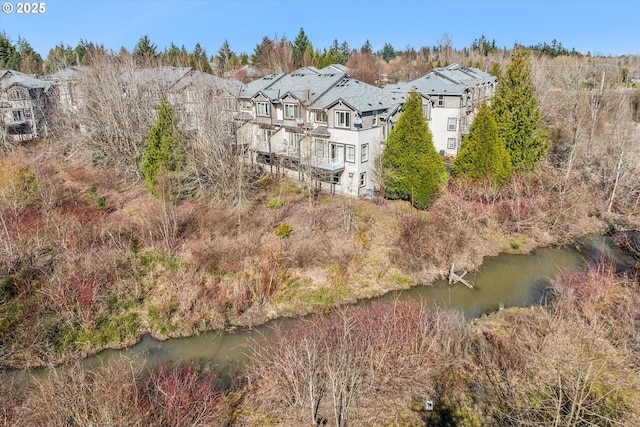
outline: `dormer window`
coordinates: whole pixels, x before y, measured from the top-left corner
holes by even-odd
[[[256,112],[257,116],[268,117],[270,117],[270,104],[267,102],[257,102],[256,105]]]
[[[26,98],[25,92],[19,89],[15,89],[11,92],[12,94],[12,98],[15,100],[25,100]]]
[[[346,111],[336,111],[335,114],[335,127],[346,128],[350,128],[351,119],[350,118],[350,112]]]
[[[291,119],[300,118],[300,116],[299,105],[286,103],[285,105],[284,103],[284,117],[287,119]]]

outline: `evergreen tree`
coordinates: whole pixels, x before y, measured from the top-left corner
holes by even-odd
[[[148,67],[155,66],[157,57],[158,57],[156,45],[152,43],[147,35],[142,36],[134,48],[132,53],[137,62],[139,66]]]
[[[303,28],[300,28],[300,31],[298,35],[295,39],[292,46],[292,59],[295,67],[300,67],[308,64],[304,64],[305,54],[308,48],[313,49],[311,43],[305,33]]]
[[[200,71],[211,74],[213,73],[211,67],[207,58],[207,54],[205,49],[201,47],[200,43],[196,43],[194,50],[190,57],[189,65],[194,68]]]
[[[501,67],[500,63],[496,61],[492,63],[491,67],[488,72],[491,75],[495,77],[499,80],[502,78],[502,74]]]
[[[18,70],[20,61],[20,55],[16,48],[10,39],[3,31],[0,35],[0,69],[7,69]]]
[[[264,69],[268,68],[269,64],[269,54],[272,48],[273,42],[268,36],[264,36],[260,44],[257,44],[255,48],[254,47],[254,52],[251,56],[251,60],[254,66],[260,69]]]
[[[221,74],[232,69],[235,62],[236,54],[230,48],[228,41],[225,39],[223,44],[219,50],[217,55],[215,59],[216,59],[218,66],[218,70],[220,74]]]
[[[43,61],[41,55],[35,51],[27,40],[19,36],[16,45],[16,49],[20,57],[19,70],[22,72],[29,74],[38,74],[43,72]]]
[[[360,52],[363,53],[371,53],[373,52],[373,48],[368,38],[360,49]]]
[[[143,156],[141,171],[149,190],[157,197],[162,195],[164,189],[159,183],[167,183],[161,179],[166,177],[166,175],[180,170],[183,163],[183,157],[180,145],[180,131],[178,125],[178,121],[174,110],[165,98],[163,98],[159,107],[156,121],[153,126],[149,131],[147,137],[147,144]]]
[[[393,47],[390,43],[385,43],[382,50],[377,53],[385,62],[387,62],[395,57],[397,53]]]
[[[503,141],[498,135],[498,128],[490,107],[486,103],[480,107],[471,127],[470,132],[463,140],[461,148],[452,167],[452,176],[464,176],[474,181],[488,178],[498,183],[504,182],[511,172],[511,164],[508,152]]]
[[[413,90],[404,103],[403,110],[394,128],[389,134],[385,150],[382,155],[380,164],[383,183],[387,198],[394,199],[413,200],[414,206],[422,209],[427,208],[446,183],[447,175],[444,163],[433,145],[432,136],[422,112],[421,96]]]
[[[534,95],[530,75],[530,64],[528,51],[517,47],[512,53],[511,61],[508,65],[504,77],[499,83],[498,91],[492,102],[494,115],[498,126],[499,136],[504,139],[511,159],[512,164],[515,170],[530,170],[545,157],[549,145],[547,135],[541,125],[540,113],[537,107],[537,101]]]

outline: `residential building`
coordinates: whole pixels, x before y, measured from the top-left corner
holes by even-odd
[[[206,115],[216,115],[229,116],[224,120],[220,121],[223,125],[233,123],[231,116],[237,109],[237,101],[243,84],[237,80],[225,79],[203,72],[192,70],[167,89],[167,98],[175,108],[184,130],[195,131],[200,126],[212,122],[211,117],[206,118]],[[230,136],[235,137],[232,126],[224,131]]]
[[[43,79],[52,83],[54,87],[53,93],[56,103],[56,107],[67,113],[76,114],[85,106],[86,100],[86,95],[84,92],[83,80],[90,71],[90,67],[84,66],[70,66],[50,75],[43,77]]]
[[[395,93],[406,93],[414,89],[423,96],[423,110],[433,137],[433,141],[437,151],[443,156],[454,156],[458,153],[463,136],[468,133],[471,124],[479,106],[494,95],[497,82],[497,78],[479,69],[462,66],[458,64],[453,64],[447,67],[433,69],[426,74],[416,79],[385,86],[385,90]]]
[[[46,137],[48,132],[47,98],[53,83],[13,70],[0,70],[0,130],[3,141],[27,141]]]
[[[292,176],[322,189],[357,196],[372,196],[376,187],[374,159],[381,152],[392,122],[405,98],[404,94],[395,94],[348,77],[345,67],[332,65],[322,69],[304,67],[289,74],[273,74],[246,85],[241,92],[239,102],[240,108],[235,120],[244,123],[243,137],[248,139],[256,162],[272,172]]]

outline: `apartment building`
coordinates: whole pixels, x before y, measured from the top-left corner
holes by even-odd
[[[53,83],[48,82],[14,70],[0,70],[0,130],[2,139],[9,142],[27,141],[46,137],[48,132],[48,118],[47,113],[48,95]]]
[[[235,119],[243,123],[241,134],[251,147],[255,161],[267,170],[277,174],[289,175],[320,189],[357,196],[372,196],[376,187],[374,159],[380,153],[394,117],[405,98],[405,94],[395,94],[351,78],[343,66],[331,65],[322,69],[304,67],[289,74],[272,74],[245,85],[239,96],[239,109]]]
[[[447,67],[433,69],[426,74],[416,79],[385,86],[385,90],[395,93],[406,93],[414,89],[423,96],[423,110],[433,137],[433,141],[437,151],[443,156],[454,156],[458,153],[463,136],[469,132],[470,126],[480,105],[491,98],[495,93],[497,78],[477,68],[465,67],[458,64],[453,64]]]

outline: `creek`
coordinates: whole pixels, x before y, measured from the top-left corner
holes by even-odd
[[[486,257],[478,271],[464,277],[473,284],[474,288],[470,289],[460,283],[450,286],[446,280],[439,280],[428,286],[415,287],[407,290],[390,292],[382,296],[359,302],[359,304],[386,303],[409,300],[423,300],[434,305],[462,310],[467,318],[474,318],[502,308],[536,305],[544,300],[550,278],[564,272],[584,268],[587,262],[596,262],[603,259],[622,267],[628,267],[634,264],[633,258],[610,246],[609,238],[604,236],[587,236],[574,245],[557,248],[542,248],[525,255],[503,254],[493,257]],[[132,347],[120,350],[106,350],[81,361],[85,367],[95,367],[114,357],[126,356],[144,358],[147,367],[164,362],[194,362],[208,365],[223,375],[239,363],[246,359],[250,344],[254,341],[269,340],[273,326],[291,327],[302,320],[292,318],[275,320],[255,328],[224,332],[220,331],[203,333],[195,336],[158,341],[147,335]],[[45,370],[29,370],[36,377],[44,374]]]

